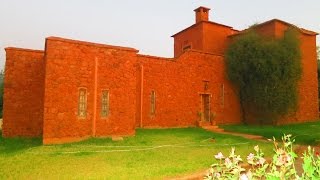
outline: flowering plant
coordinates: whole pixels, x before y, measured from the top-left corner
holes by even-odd
[[[287,179],[320,179],[320,158],[319,154],[315,154],[313,149],[309,145],[307,152],[304,153],[302,157],[303,161],[302,166],[303,172],[300,172],[300,177],[298,174],[295,165],[295,161],[298,156],[296,154],[293,149],[294,140],[291,139],[291,135],[284,135],[282,138],[282,143],[276,142],[275,138],[273,139],[274,145],[274,153],[273,157],[268,160],[264,159],[264,154],[258,145],[254,147],[254,152],[249,154],[246,159],[247,163],[245,167],[240,155],[235,155],[235,147],[232,148],[230,154],[226,158],[220,151],[215,157],[218,161],[218,163],[212,164],[208,174],[203,178],[207,180],[224,179],[238,179],[242,180],[255,179],[271,179],[269,180],[278,179],[282,180]]]
[[[224,157],[224,156],[220,151],[215,157],[218,161],[219,159],[219,163],[214,164],[211,166],[210,173],[211,176],[209,177],[208,175],[208,179],[229,179],[230,177],[234,177],[234,178],[238,177],[239,179],[241,171],[242,172],[246,170],[239,165],[241,164],[242,160],[240,156],[235,154],[235,148],[232,148],[230,153],[228,157]]]

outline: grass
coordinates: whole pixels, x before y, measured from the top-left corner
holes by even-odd
[[[77,143],[58,145],[45,146],[41,145],[41,139],[4,139],[0,137],[0,179],[81,179],[85,178],[96,179],[160,179],[187,174],[206,169],[212,164],[214,160],[213,155],[221,151],[227,154],[232,146],[236,147],[237,153],[245,157],[250,151],[254,145],[258,144],[267,153],[272,151],[272,145],[245,139],[240,137],[217,134],[197,128],[186,128],[182,129],[138,129],[135,137],[124,138],[124,141],[114,142],[109,139],[100,139],[96,138]]]
[[[320,143],[320,121],[316,122],[299,124],[288,125],[276,126],[262,126],[234,125],[230,125],[222,126],[225,130],[229,131],[245,133],[259,135],[263,136],[267,138],[271,138],[271,140],[274,136],[276,139],[280,139],[283,134],[292,134],[295,139],[297,144],[310,145],[316,145]]]

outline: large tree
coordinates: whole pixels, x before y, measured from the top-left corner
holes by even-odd
[[[285,33],[283,37],[279,39],[264,37],[257,33],[251,28],[245,33],[234,38],[226,53],[226,62],[227,74],[229,78],[239,89],[239,96],[243,113],[243,120],[246,124],[246,114],[254,114],[256,120],[260,123],[274,123],[282,115],[284,115],[296,109],[298,93],[297,90],[297,83],[301,76],[301,59],[299,43],[297,36],[297,32],[293,29],[288,29]]]

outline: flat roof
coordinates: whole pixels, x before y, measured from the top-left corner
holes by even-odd
[[[197,8],[193,11],[198,11],[200,9],[210,10],[211,9],[203,6],[201,6]]]
[[[6,47],[5,50],[13,50],[18,51],[33,52],[40,53],[44,53],[44,50],[40,50],[30,49],[25,48],[11,47]]]
[[[139,52],[140,51],[133,48],[118,46],[109,45],[105,44],[96,43],[83,41],[77,40],[69,39],[58,37],[50,36],[52,37],[47,37],[46,40],[53,40],[58,41],[71,43],[84,45],[93,46],[104,48],[116,49],[120,50],[129,51]]]

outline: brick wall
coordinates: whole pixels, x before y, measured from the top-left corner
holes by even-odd
[[[127,48],[116,47],[51,37],[46,39],[46,68],[45,91],[44,116],[44,134],[43,139],[44,143],[60,143],[80,140],[92,136],[126,135],[130,135],[134,134],[135,110],[135,87],[136,89],[135,74],[136,50]],[[85,118],[78,118],[79,88],[86,88],[87,92],[87,113]],[[101,94],[102,90],[108,90],[110,93],[110,115],[104,119],[100,119],[101,111]]]
[[[188,45],[190,48],[191,49],[198,50],[202,50],[203,48],[203,27],[204,23],[202,21],[201,23],[195,24],[188,28],[172,36],[173,38],[174,36],[174,57],[179,57],[184,51],[184,47],[185,49]]]
[[[98,79],[97,102],[96,136],[101,136],[122,135],[126,136],[135,134],[136,100],[136,55],[137,51],[133,50],[110,49],[102,49],[96,54],[99,63],[98,68]],[[101,96],[102,90],[109,90],[110,107],[108,117],[101,117],[101,106],[102,108]]]
[[[174,57],[178,57],[184,52],[184,48],[190,45],[190,49],[202,51],[220,55],[224,55],[226,49],[228,44],[229,40],[228,36],[232,35],[237,32],[231,27],[216,23],[208,21],[205,21],[195,24],[172,36],[174,39]]]
[[[24,49],[14,48],[6,48],[6,61],[5,68],[4,91],[3,129],[3,137],[16,137],[16,136],[33,137],[42,135],[43,117],[43,96],[44,84],[43,86],[44,78],[44,52],[42,51]]]
[[[199,119],[198,115],[201,111],[201,93],[211,94],[211,111],[217,115],[214,121],[218,124],[226,124],[239,123],[241,118],[238,98],[235,91],[227,80],[224,71],[224,60],[222,56],[217,56],[212,54],[193,51],[188,51],[176,59],[169,59],[140,55],[138,57],[138,63],[143,66],[143,93],[142,112],[138,110],[138,114],[142,114],[142,121],[138,116],[136,125],[141,127],[141,120],[143,127],[173,127],[196,126]],[[152,89],[156,94],[156,111],[155,115],[150,114],[151,108],[151,100],[150,98]],[[209,81],[207,90],[204,89],[204,84],[203,80]],[[141,105],[139,101],[140,97],[137,97],[137,104]],[[138,72],[141,75],[141,67]],[[221,89],[223,84],[224,90]],[[141,78],[138,82],[141,82]]]
[[[210,22],[205,22],[203,26],[203,49],[201,49],[205,52],[208,52],[221,55],[224,55],[226,49],[229,41],[228,40],[228,36],[233,34],[234,32],[234,30],[230,27],[214,23]]]
[[[318,89],[317,68],[316,41],[316,37],[304,34],[300,35],[301,42],[302,64],[302,76],[298,84],[298,89],[299,93],[298,100],[298,108],[296,112],[291,114],[287,117],[282,118],[279,122],[279,124],[298,123],[304,122],[317,121],[319,118]]]

